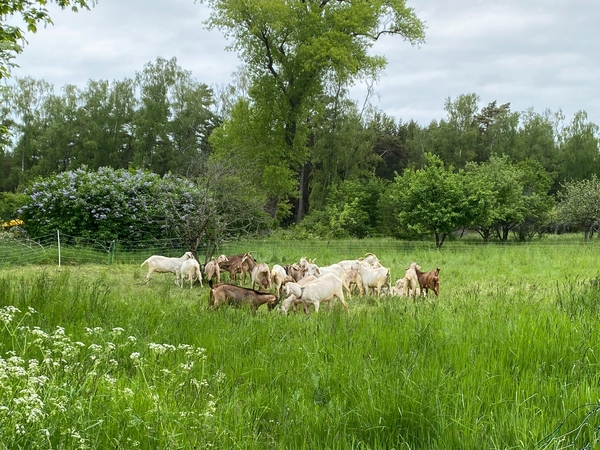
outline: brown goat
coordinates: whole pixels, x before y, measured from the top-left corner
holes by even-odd
[[[249,273],[254,266],[255,262],[250,253],[241,254],[228,256],[222,255],[218,258],[220,270],[229,273],[230,282],[236,281],[237,277],[237,274],[242,274],[243,281],[241,282],[245,283],[247,274]]]
[[[209,306],[216,309],[221,305],[226,303],[234,307],[240,307],[246,305],[250,307],[255,312],[261,305],[266,304],[270,312],[277,304],[280,300],[276,295],[234,285],[230,284],[217,284],[211,286],[209,297]]]
[[[426,296],[431,288],[437,297],[439,293],[439,285],[440,287],[439,276],[440,269],[439,267],[434,270],[427,272],[421,272],[418,268],[414,268],[417,275],[422,295],[425,294]]]

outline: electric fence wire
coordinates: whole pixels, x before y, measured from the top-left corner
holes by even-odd
[[[536,450],[544,450],[549,448],[554,443],[561,443],[572,439],[570,443],[566,446],[561,446],[562,449],[574,449],[577,441],[581,434],[585,426],[589,424],[589,420],[600,411],[600,404],[586,404],[577,407],[571,410],[560,424],[548,435],[536,444]],[[586,408],[591,408],[580,423],[576,427],[561,434],[559,434],[562,428],[570,417],[576,414],[581,410]],[[600,425],[596,425],[593,429],[594,435],[594,442],[588,442],[578,450],[591,450],[593,444],[598,442],[600,440],[596,437],[600,429]]]

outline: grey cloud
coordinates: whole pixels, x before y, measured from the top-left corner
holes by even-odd
[[[388,65],[375,88],[378,94],[373,103],[388,114],[406,122],[413,119],[423,124],[445,117],[443,106],[445,98],[473,92],[480,95],[482,106],[496,99],[500,103],[510,102],[514,112],[532,108],[537,112],[562,109],[569,120],[577,110],[587,110],[591,122],[600,123],[600,70],[597,62],[600,51],[600,30],[596,24],[600,13],[600,2],[594,0],[407,0],[427,25],[427,42],[419,47],[410,45],[400,39],[386,37],[374,45],[373,53],[387,56]],[[176,57],[180,66],[189,71],[200,81],[214,86],[230,82],[232,74],[240,64],[236,54],[225,50],[227,42],[218,30],[207,31],[201,23],[208,17],[207,7],[189,0],[100,0],[96,8],[76,14],[50,7],[55,24],[29,37],[30,44],[16,62],[21,66],[13,75],[42,78],[58,87],[68,83],[83,85],[90,79],[118,80],[134,76],[144,65],[160,56],[166,58]],[[361,103],[366,93],[364,85],[359,84],[351,89],[352,97]]]

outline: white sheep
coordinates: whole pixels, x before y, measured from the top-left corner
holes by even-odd
[[[174,273],[176,286],[180,286],[179,280],[181,271],[181,266],[183,262],[189,259],[194,259],[192,252],[186,252],[181,258],[174,258],[158,255],[154,255],[145,260],[140,267],[143,267],[146,263],[148,266],[148,272],[146,276],[146,283],[148,283],[151,275],[153,272],[164,273]]]
[[[202,273],[198,261],[194,259],[188,259],[182,263],[181,268],[181,286],[183,289],[183,281],[188,278],[190,282],[190,289],[192,289],[194,280],[198,279],[201,287],[203,287],[202,278]]]

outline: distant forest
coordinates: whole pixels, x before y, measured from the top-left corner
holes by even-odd
[[[247,93],[248,79],[241,71],[231,85],[212,88],[193,77],[191,73],[178,66],[177,61],[159,58],[148,63],[132,78],[118,81],[90,80],[84,88],[67,84],[59,89],[42,80],[16,78],[0,89],[1,105],[0,122],[8,133],[2,134],[0,158],[0,191],[20,193],[35,180],[83,167],[94,171],[101,167],[117,169],[143,169],[162,176],[168,174],[192,179],[204,172],[206,161],[213,159],[228,164],[266,193],[265,210],[283,226],[299,222],[306,216],[323,211],[342,195],[346,184],[390,183],[408,169],[417,170],[425,167],[428,154],[436,156],[448,170],[458,172],[473,164],[487,163],[494,157],[501,157],[510,164],[534,162],[545,171],[550,180],[548,195],[555,195],[564,183],[585,180],[600,175],[599,129],[582,110],[569,119],[560,111],[511,111],[510,103],[482,105],[477,94],[469,93],[444,100],[445,117],[435,118],[427,125],[421,125],[408,118],[396,119],[370,106],[367,99],[356,101],[349,98],[343,85],[329,84],[308,113],[301,140],[306,153],[295,160],[282,152],[277,143],[278,124],[255,124],[261,120],[252,109],[252,97]]]

